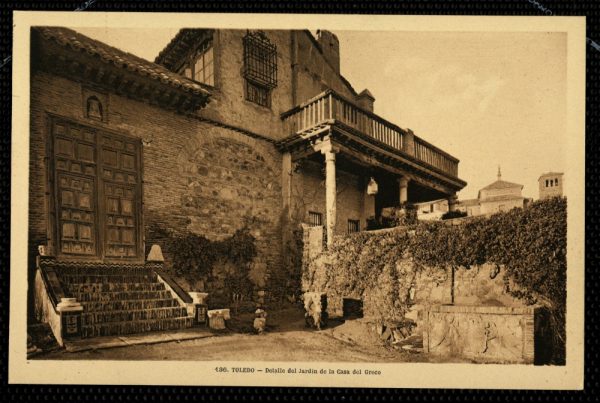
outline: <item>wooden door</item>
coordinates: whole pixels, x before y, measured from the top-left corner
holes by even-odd
[[[101,188],[99,193],[101,198],[103,248],[104,256],[108,258],[137,258],[140,244],[139,217],[141,195],[139,190],[140,186],[139,154],[140,150],[139,142],[115,134],[101,133],[100,147],[101,161]]]
[[[142,246],[141,217],[141,149],[139,140],[116,133],[106,131],[59,118],[53,118],[51,122],[52,132],[52,157],[54,176],[54,211],[56,224],[55,233],[58,256],[64,258],[102,260],[135,260],[143,258]]]

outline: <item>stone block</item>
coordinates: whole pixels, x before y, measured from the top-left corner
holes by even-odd
[[[206,313],[209,318],[218,316],[222,317],[226,320],[228,320],[231,318],[230,313],[230,309],[212,309],[214,310],[210,310]]]
[[[328,317],[327,308],[327,297],[326,293],[320,292],[308,292],[304,294],[305,319],[308,326],[315,327],[320,330],[322,326],[326,325]]]
[[[221,330],[225,329],[225,321],[230,319],[230,309],[217,309],[215,310],[211,310],[207,311],[207,315],[210,329]]]
[[[164,262],[164,259],[161,248],[158,244],[153,244],[149,253],[147,257],[147,261],[150,262],[160,262],[160,263]]]
[[[517,308],[513,307],[467,306],[433,306],[428,316],[428,330],[424,337],[424,342],[428,351],[433,354],[446,357],[459,357],[484,362],[509,363],[533,363],[534,326],[532,325],[536,309],[532,307]]]
[[[201,304],[205,305],[207,302],[209,295],[208,293],[200,292],[190,292],[188,293],[192,299],[194,304]]]
[[[225,325],[225,320],[223,316],[214,316],[210,317],[209,315],[209,326],[211,329],[218,330],[222,330],[226,328]]]
[[[266,318],[261,317],[259,318],[255,318],[253,324],[253,326],[256,331],[256,332],[260,334],[264,332],[266,328]]]

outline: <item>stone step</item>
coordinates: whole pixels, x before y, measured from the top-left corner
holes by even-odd
[[[71,294],[79,303],[95,301],[107,301],[130,300],[146,300],[165,299],[174,298],[170,291],[166,290],[161,290],[159,291],[139,291],[95,292],[94,293],[80,292]]]
[[[71,284],[67,286],[68,290],[73,294],[84,293],[113,292],[143,291],[161,291],[166,289],[163,283],[88,283],[86,284]]]
[[[110,336],[140,333],[155,331],[176,330],[191,327],[193,318],[185,317],[179,317],[177,318],[155,320],[143,320],[133,321],[111,322],[85,326],[82,326],[82,338],[105,336]]]
[[[112,311],[137,310],[161,308],[179,307],[180,306],[178,301],[172,298],[167,298],[163,299],[152,299],[148,300],[144,299],[120,300],[98,301],[89,301],[81,303],[85,312],[89,313],[93,312]]]
[[[180,307],[170,307],[168,308],[161,308],[137,310],[99,311],[101,312],[83,312],[81,316],[82,326],[86,326],[104,323],[115,322],[155,320],[168,319],[187,316],[187,312],[186,308]]]
[[[140,276],[148,275],[152,275],[153,271],[145,267],[125,267],[117,265],[105,267],[99,267],[91,265],[92,266],[72,267],[56,267],[55,270],[60,276],[87,276],[91,275],[95,276],[100,275],[115,275],[119,276],[126,275]]]
[[[79,275],[61,274],[60,277],[62,283],[66,285],[72,284],[107,283],[154,283],[158,281],[155,273],[149,273],[145,275],[122,274],[106,275]]]

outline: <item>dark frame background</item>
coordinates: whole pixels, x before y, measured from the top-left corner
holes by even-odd
[[[0,353],[2,360],[0,378],[3,394],[8,401],[105,401],[132,402],[221,400],[238,399],[263,402],[279,401],[306,402],[314,400],[352,402],[362,400],[405,400],[442,402],[454,400],[470,401],[526,401],[530,402],[591,400],[600,394],[597,367],[599,354],[595,349],[594,338],[600,330],[597,319],[598,294],[596,290],[600,285],[600,274],[596,269],[600,260],[600,211],[596,210],[600,197],[600,162],[598,133],[600,116],[599,102],[600,84],[600,9],[598,0],[387,0],[288,1],[244,0],[181,1],[161,0],[80,0],[76,1],[4,1],[0,3],[0,187]],[[586,176],[585,305],[585,391],[511,391],[503,390],[384,389],[298,388],[206,387],[98,386],[8,385],[8,337],[10,266],[10,199],[11,137],[12,19],[12,10],[69,11],[77,8],[98,11],[216,12],[354,14],[460,15],[587,16],[586,131]]]

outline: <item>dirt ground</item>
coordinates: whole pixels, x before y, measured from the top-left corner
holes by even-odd
[[[367,326],[359,321],[332,321],[326,329],[319,331],[306,328],[302,309],[289,308],[271,314],[267,332],[261,335],[251,334],[252,315],[239,315],[228,324],[229,330],[223,333],[216,333],[201,339],[145,345],[136,345],[124,347],[73,352],[59,350],[39,355],[37,359],[84,360],[180,360],[224,361],[231,360],[289,361],[354,362],[427,362],[431,360],[426,354],[395,349],[379,340],[377,336],[367,331]]]

